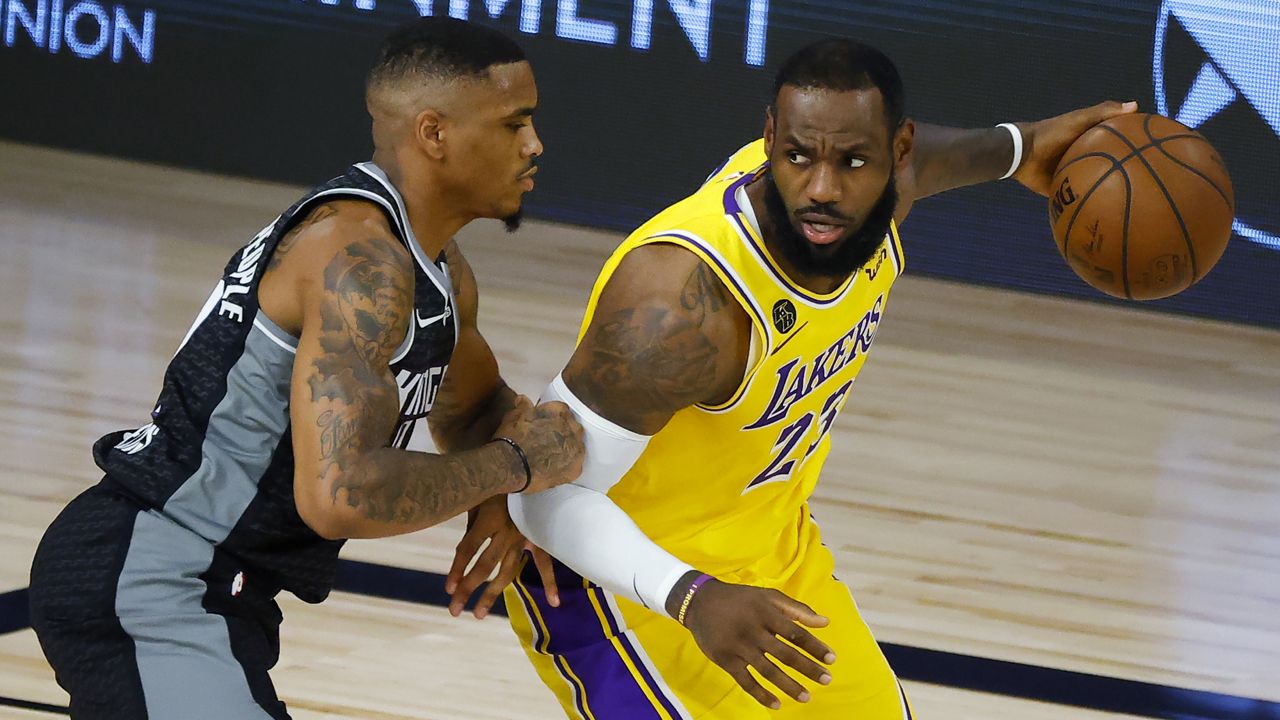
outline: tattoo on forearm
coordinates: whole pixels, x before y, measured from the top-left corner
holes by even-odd
[[[430,472],[412,467],[412,463],[405,464],[406,453],[388,448],[365,454],[361,466],[348,472],[334,489],[334,502],[344,501],[370,520],[420,526],[429,525],[467,510],[492,493],[497,479],[512,477],[516,470],[522,475],[524,469],[512,467],[519,461],[513,454],[508,457],[496,446],[482,458],[466,455],[421,456],[435,461]]]

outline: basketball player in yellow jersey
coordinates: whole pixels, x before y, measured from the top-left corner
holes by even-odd
[[[1133,106],[1109,103],[1039,122],[969,132],[916,124],[904,118],[902,84],[889,58],[854,41],[830,40],[806,48],[784,63],[761,140],[742,149],[699,190],[634,231],[606,263],[591,295],[578,346],[568,365],[543,397],[567,402],[586,429],[588,456],[579,481],[531,497],[511,496],[511,515],[526,536],[557,558],[558,606],[552,607],[532,565],[505,594],[512,625],[545,683],[555,692],[569,716],[592,720],[806,718],[829,720],[899,720],[912,717],[909,704],[844,585],[832,577],[834,562],[807,507],[829,448],[828,431],[850,396],[904,264],[898,227],[915,200],[948,189],[1009,176],[1043,194],[1062,152],[1086,129]]]

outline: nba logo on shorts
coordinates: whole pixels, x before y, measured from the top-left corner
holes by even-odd
[[[1227,165],[1237,177],[1275,178],[1274,158],[1280,155],[1280,2],[1270,0],[1242,3],[1231,0],[1163,0],[1156,23],[1153,64],[1153,80],[1157,111],[1207,135],[1221,152]],[[1280,213],[1265,189],[1242,182],[1237,183],[1237,216],[1233,225],[1234,233],[1263,246],[1280,251]]]

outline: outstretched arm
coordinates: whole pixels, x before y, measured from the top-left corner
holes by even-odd
[[[896,172],[899,195],[899,206],[895,218],[901,224],[915,201],[948,190],[1000,179],[1008,172],[1015,158],[1014,136],[1005,128],[962,129],[914,122],[914,136],[910,150],[898,165]],[[1021,159],[1012,177],[1036,193],[1047,196],[1054,171],[1067,148],[1084,132],[1109,118],[1136,111],[1136,103],[1106,102],[1036,122],[1016,123],[1022,139]]]

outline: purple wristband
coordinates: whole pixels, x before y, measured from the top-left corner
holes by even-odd
[[[685,618],[692,599],[700,587],[706,582],[715,579],[710,574],[702,573],[692,581],[688,589],[682,602],[676,618],[681,625],[685,625]]]

